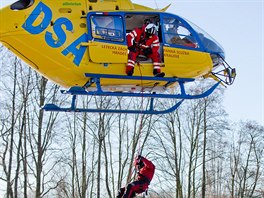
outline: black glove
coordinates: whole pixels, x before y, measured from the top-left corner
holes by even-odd
[[[140,155],[138,155],[137,158],[139,160],[143,157]]]
[[[147,56],[151,54],[152,54],[152,49],[149,47],[145,49],[144,48],[143,52],[145,56]]]
[[[132,52],[136,52],[136,47],[133,45],[127,48]]]
[[[137,167],[139,170],[144,167],[144,165],[143,161],[140,160],[138,164],[136,165],[139,167]]]

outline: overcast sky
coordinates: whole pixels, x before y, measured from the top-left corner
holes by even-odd
[[[263,125],[264,123],[264,48],[264,0],[202,0],[180,0],[132,0],[132,2],[148,6],[154,8],[162,8],[171,3],[172,4],[167,11],[183,17],[193,22],[207,32],[214,38],[224,47],[226,54],[226,61],[233,67],[237,68],[237,78],[233,85],[227,88],[225,93],[224,102],[225,108],[232,121],[247,120],[254,120]],[[14,0],[0,0],[0,7],[16,1]]]

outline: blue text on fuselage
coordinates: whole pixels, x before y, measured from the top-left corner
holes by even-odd
[[[46,5],[42,2],[40,2],[35,8],[26,20],[22,27],[23,28],[28,32],[35,35],[42,33],[51,23],[52,19],[52,10]],[[52,32],[46,31],[45,36],[45,40],[48,45],[53,48],[57,48],[62,46],[66,41],[67,40],[67,36],[62,26],[65,26],[65,30],[71,32],[73,31],[73,26],[72,22],[68,19],[64,17],[60,17],[54,21],[53,30],[55,32]],[[79,45],[83,42],[87,42],[88,41],[88,37],[87,33],[84,33],[74,41],[67,47],[61,52],[64,56],[68,55],[70,53],[74,55],[74,59],[73,61],[76,66],[79,66],[87,47]],[[36,20],[43,12],[44,16],[41,22],[37,25],[33,25]],[[54,33],[58,39],[56,41],[53,37]]]

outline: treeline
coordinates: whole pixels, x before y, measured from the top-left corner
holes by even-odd
[[[119,188],[129,182],[134,176],[133,160],[137,153],[142,149],[142,154],[152,160],[156,166],[156,172],[148,192],[148,197],[170,198],[225,197],[231,198],[264,197],[264,127],[254,121],[246,120],[236,124],[230,121],[222,105],[224,90],[219,89],[209,97],[198,100],[185,101],[181,107],[173,113],[161,115],[144,115],[84,113],[68,113],[46,112],[40,109],[44,104],[52,102],[64,106],[69,106],[70,100],[60,94],[60,88],[30,69],[4,48],[0,48],[1,57],[0,106],[0,196],[8,198],[45,198],[114,198]],[[120,108],[122,104],[126,107],[140,109],[142,103],[141,99],[98,97],[84,97],[78,99],[78,105],[85,106],[96,106],[100,108]],[[162,109],[175,103],[175,100],[160,100],[158,105]],[[199,92],[199,90],[190,88],[190,92]],[[149,101],[144,98],[144,104]]]

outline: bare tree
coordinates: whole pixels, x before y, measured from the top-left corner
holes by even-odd
[[[12,99],[11,114],[11,126],[10,130],[9,155],[9,160],[8,165],[6,170],[4,170],[6,174],[7,188],[7,198],[11,197],[12,198],[14,197],[12,187],[11,176],[12,170],[13,154],[14,142],[15,124],[15,120],[16,98],[16,92],[17,68],[17,60],[15,57],[14,72],[14,79],[12,95]]]
[[[39,198],[43,196],[56,187],[59,183],[54,184],[52,187],[48,188],[45,187],[46,181],[45,180],[48,176],[51,171],[58,164],[59,160],[55,160],[54,164],[49,164],[50,169],[43,169],[47,160],[55,153],[48,152],[52,140],[54,136],[53,131],[58,113],[47,113],[48,117],[45,117],[44,112],[41,108],[45,103],[48,94],[50,98],[55,98],[58,91],[58,86],[52,85],[52,89],[48,89],[48,81],[44,77],[40,77],[37,73],[35,76],[36,87],[34,87],[34,91],[32,95],[33,99],[35,99],[33,104],[38,104],[34,105],[32,113],[29,114],[30,117],[29,122],[31,122],[29,132],[30,134],[28,140],[30,144],[31,151],[34,163],[28,167],[33,171],[33,173],[36,179],[36,184],[35,197]]]
[[[3,83],[5,87],[11,98],[11,100],[6,98],[5,104],[1,107],[8,107],[5,110],[5,117],[11,120],[8,124],[6,121],[6,132],[3,132],[2,138],[3,138],[6,147],[3,153],[2,161],[3,165],[3,169],[6,176],[5,180],[7,185],[6,196],[9,197],[18,197],[19,191],[18,193],[19,188],[18,183],[20,170],[21,160],[22,142],[23,132],[25,128],[25,119],[27,104],[27,98],[29,94],[29,79],[30,79],[26,73],[24,73],[21,61],[11,55],[8,57],[10,66],[10,70],[6,76]],[[21,86],[26,88],[21,93]],[[21,101],[20,96],[25,96]],[[13,85],[12,89],[9,89],[10,85]],[[7,79],[9,83],[7,85],[6,81]],[[11,78],[14,81],[10,81]],[[23,74],[26,74],[24,77]],[[26,83],[22,82],[25,81]],[[14,178],[11,177],[14,176]]]
[[[212,134],[219,134],[226,129],[226,122],[224,122],[226,114],[224,112],[221,103],[222,98],[220,97],[221,89],[219,93],[215,93],[214,95],[204,99],[190,101],[186,102],[176,111],[161,117],[156,124],[155,130],[158,138],[158,144],[156,147],[164,148],[161,150],[156,150],[156,152],[160,157],[159,161],[162,173],[162,177],[164,177],[167,183],[166,191],[171,190],[175,185],[175,197],[195,197],[200,196],[204,197],[209,195],[206,192],[206,186],[209,185],[205,178],[208,178],[208,168],[207,163],[212,160],[211,156],[207,154],[208,150],[213,150],[209,146],[213,145],[206,143],[211,140]],[[175,181],[171,184],[167,181]],[[200,90],[194,90],[195,93]],[[166,105],[167,101],[162,104]],[[167,188],[169,184],[171,188]],[[221,128],[224,124],[225,126]]]
[[[261,172],[263,172],[263,154],[264,147],[263,145],[264,141],[263,134],[264,130],[263,126],[258,125],[256,122],[247,121],[245,122],[241,122],[238,131],[238,135],[234,136],[233,150],[230,154],[230,160],[232,160],[230,164],[231,178],[231,183],[229,187],[232,197],[236,197],[237,194],[240,197],[254,197],[256,193],[256,189],[259,188],[258,182],[261,176]]]
[[[32,80],[32,72],[30,68],[24,68],[20,63],[19,68],[19,73],[18,71],[20,81],[21,82],[17,81],[18,89],[16,96],[21,95],[21,99],[22,104],[21,109],[21,120],[19,126],[19,133],[17,149],[17,165],[15,177],[14,182],[14,187],[15,197],[18,197],[19,193],[18,194],[19,185],[18,183],[20,175],[20,161],[22,161],[23,171],[23,196],[26,198],[27,196],[27,184],[28,180],[27,165],[27,129],[28,123],[27,125],[28,112],[27,114],[29,103],[29,98],[33,88],[32,88],[31,84],[32,84],[31,78]]]
[[[101,113],[65,113],[43,112],[40,107],[48,101],[54,101],[59,98],[57,94],[59,87],[49,83],[46,79],[29,69],[25,68],[21,61],[9,55],[0,57],[0,61],[5,59],[5,64],[10,65],[9,75],[1,74],[0,85],[0,93],[6,92],[0,100],[0,136],[1,140],[0,151],[0,175],[1,189],[7,198],[24,197],[43,197],[74,198],[115,197],[117,189],[131,181],[133,177],[133,161],[136,154],[144,154],[156,164],[156,172],[149,190],[149,197],[175,198],[192,197],[262,197],[264,190],[264,157],[264,131],[263,126],[251,121],[245,121],[233,126],[231,130],[224,110],[222,106],[222,90],[218,90],[210,97],[186,102],[175,112],[159,116]],[[137,99],[129,100],[125,98],[94,97],[90,96],[81,100],[83,107],[94,104],[98,109],[115,108],[143,109],[143,105],[147,104],[149,100]],[[161,109],[176,101],[167,99],[157,101]],[[60,104],[69,101],[67,100],[59,100]],[[191,92],[201,92],[196,89]]]

